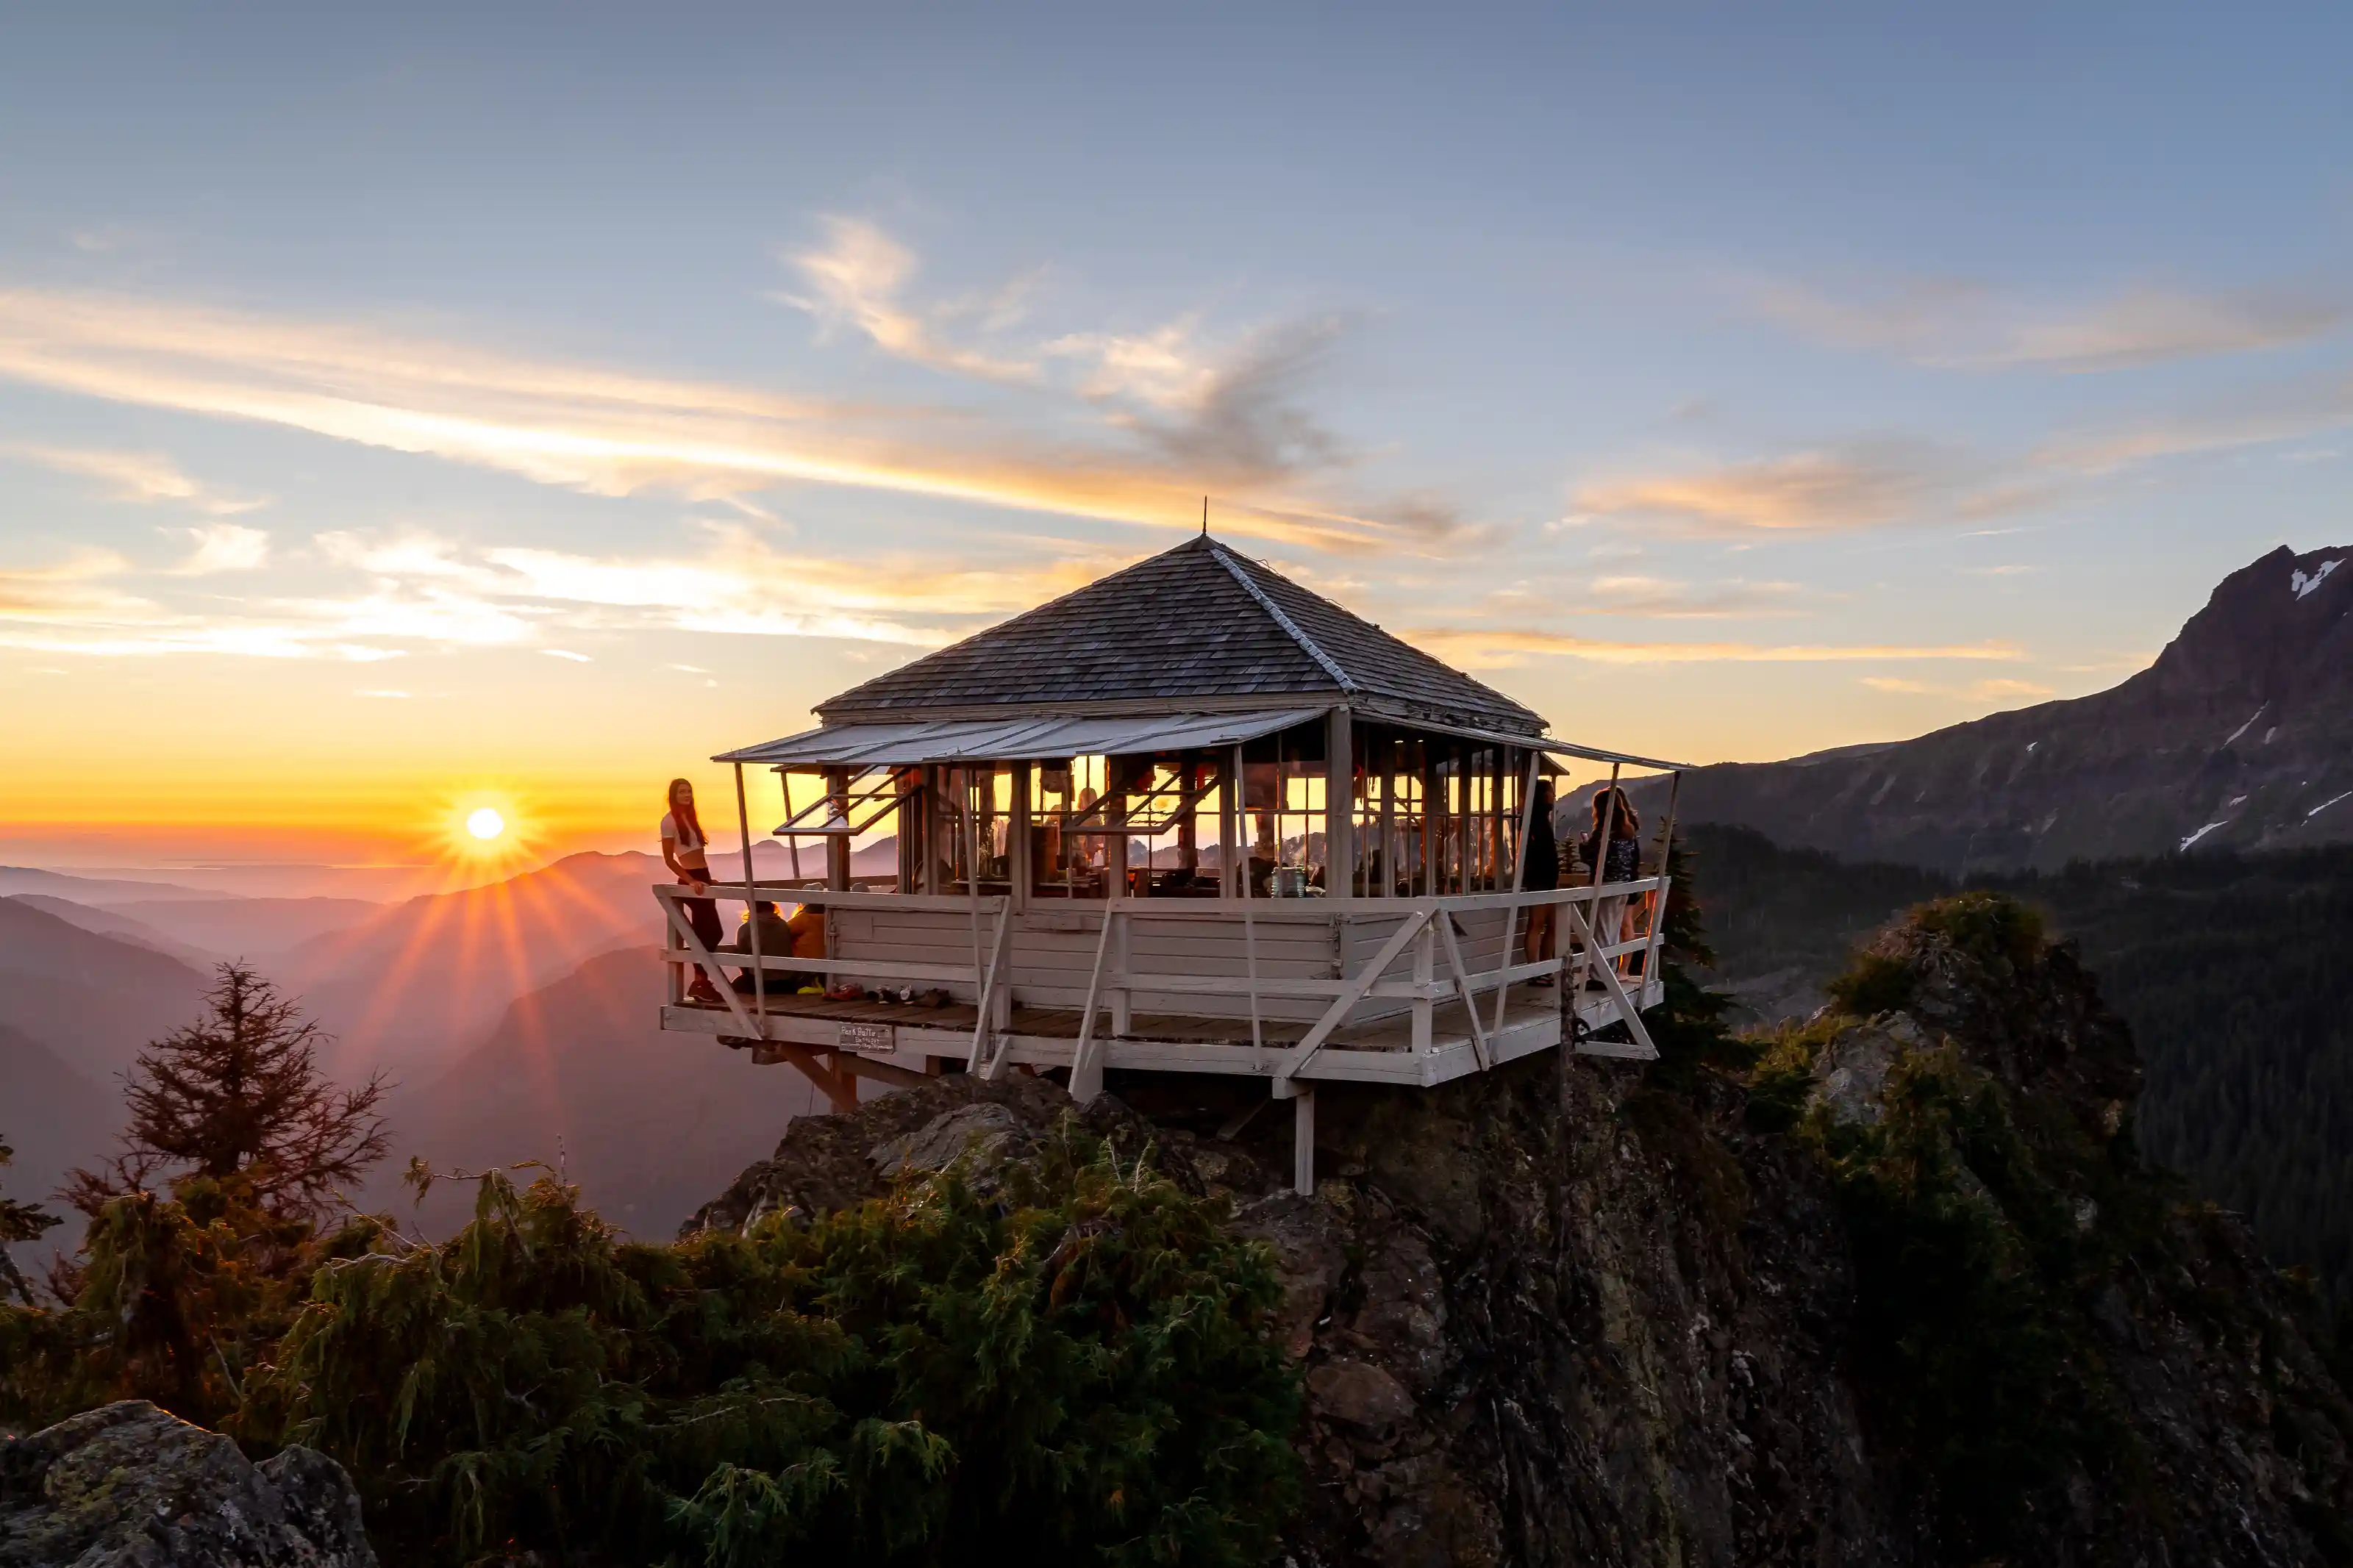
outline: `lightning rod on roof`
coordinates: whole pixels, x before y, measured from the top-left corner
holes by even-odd
[[[1202,536],[1206,537],[1207,533],[1208,516],[1208,499],[1205,494],[1203,500],[1201,531]]]

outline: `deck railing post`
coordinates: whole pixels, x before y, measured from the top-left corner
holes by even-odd
[[[765,1039],[766,1019],[765,975],[757,908],[756,887],[743,763],[733,764],[742,845],[746,902],[746,936],[753,961],[754,1014],[761,1026],[761,1037]]]
[[[1418,992],[1411,1005],[1411,1044],[1416,1051],[1426,1051],[1431,1046],[1434,1004],[1427,993],[1435,978],[1436,921],[1451,918],[1437,912],[1424,927],[1416,942],[1413,976]]]
[[[1672,888],[1668,880],[1679,795],[1681,773],[1679,770],[1671,773],[1670,793],[1662,836],[1657,871],[1661,885],[1656,892],[1651,928],[1651,942],[1645,953],[1641,982],[1644,992],[1656,974],[1660,951],[1663,942],[1663,927]]]
[[[1073,1049],[1071,1085],[1071,1095],[1083,1105],[1102,1091],[1103,1077],[1100,1047],[1096,1045],[1096,1023],[1105,963],[1111,950],[1112,928],[1120,912],[1115,905],[1106,902],[1077,1038]]]

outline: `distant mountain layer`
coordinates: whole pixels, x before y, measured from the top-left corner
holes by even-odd
[[[79,1074],[104,1086],[128,1066],[142,1047],[193,1018],[208,976],[174,957],[116,937],[86,930],[16,899],[0,899],[0,1026],[13,1026],[42,1045]]]
[[[1752,826],[1782,844],[1964,874],[1987,870],[2059,868],[2071,860],[2147,857],[2197,850],[2290,847],[2353,838],[2353,549],[2295,554],[2284,546],[2225,579],[2151,667],[2107,691],[1988,717],[1900,743],[1847,748],[1778,763],[1714,765],[1683,776],[1682,819]],[[1643,791],[1654,806],[1664,803],[1653,785]]]
[[[515,1002],[492,1032],[441,1078],[398,1095],[390,1107],[395,1153],[375,1183],[373,1201],[406,1210],[407,1199],[393,1194],[395,1169],[419,1153],[439,1170],[470,1170],[533,1159],[563,1168],[601,1214],[641,1238],[661,1240],[742,1166],[766,1153],[791,1118],[821,1110],[807,1079],[787,1066],[761,1067],[707,1036],[662,1033],[657,1020],[666,982],[658,949],[649,945],[607,952]],[[471,1215],[471,1189],[437,1188],[421,1219],[428,1232],[447,1235]]]

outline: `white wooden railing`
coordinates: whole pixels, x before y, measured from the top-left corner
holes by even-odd
[[[1668,879],[1654,878],[1550,890],[1418,898],[1035,901],[1029,912],[1100,920],[1072,1066],[1072,1093],[1086,1100],[1101,1088],[1104,1040],[1127,1034],[1134,995],[1249,997],[1254,1044],[1261,1044],[1261,1004],[1276,998],[1326,1003],[1302,1039],[1282,1048],[1270,1066],[1279,1086],[1290,1082],[1367,1001],[1406,1004],[1414,1045],[1430,1045],[1440,1007],[1461,1005],[1474,1055],[1482,1069],[1492,1065],[1491,1037],[1503,1029],[1511,988],[1552,975],[1574,1008],[1594,980],[1642,1049],[1651,1046],[1620,970],[1633,968],[1643,986],[1656,973]],[[991,1077],[999,1068],[1018,976],[1007,973],[1016,910],[1005,895],[917,895],[766,881],[710,884],[705,897],[736,905],[759,900],[824,907],[965,914],[972,927],[970,963],[834,956],[812,958],[705,948],[693,931],[681,901],[697,895],[683,886],[662,883],[652,889],[665,914],[671,1003],[683,1002],[690,969],[705,968],[744,1036],[760,1039],[768,977],[792,973],[950,988],[977,1000],[969,1066]],[[1256,972],[1257,923],[1332,922],[1349,918],[1398,920],[1380,949],[1354,972],[1324,977],[1262,976]],[[1126,957],[1138,921],[1241,924],[1250,965],[1244,975],[1139,970]],[[1557,956],[1524,959],[1524,910],[1556,910]],[[1637,935],[1599,941],[1592,923],[1604,900],[1624,900]],[[761,978],[748,999],[720,979],[723,967],[754,970]],[[1500,914],[1500,935],[1468,941],[1463,918]],[[1097,1033],[1098,1018],[1109,1012],[1109,1036]]]

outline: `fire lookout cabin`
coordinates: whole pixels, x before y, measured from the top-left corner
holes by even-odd
[[[1106,1071],[1247,1075],[1294,1104],[1299,1187],[1312,1191],[1314,1089],[1334,1079],[1423,1089],[1547,1048],[1644,1059],[1656,1055],[1640,1014],[1662,998],[1657,966],[1673,801],[1634,866],[1604,872],[1577,858],[1588,811],[1583,795],[1563,798],[1559,875],[1530,879],[1524,857],[1537,783],[1574,763],[1677,773],[1681,766],[1550,739],[1540,715],[1205,534],[840,694],[818,707],[820,728],[718,755],[735,769],[738,824],[751,841],[745,768],[774,770],[796,875],[759,881],[745,849],[742,880],[711,887],[723,920],[757,900],[822,913],[823,957],[761,952],[759,921],[717,951],[696,937],[678,884],[653,889],[665,912],[670,986],[662,1028],[721,1037],[765,1063],[793,1063],[839,1106],[854,1103],[856,1077],[903,1084],[943,1071],[1060,1074],[1081,1102],[1102,1091]],[[896,874],[852,876],[853,841],[895,837]],[[1531,959],[1525,936],[1533,911],[1549,908],[1553,935]],[[717,1003],[691,999],[696,970],[723,979]]]

